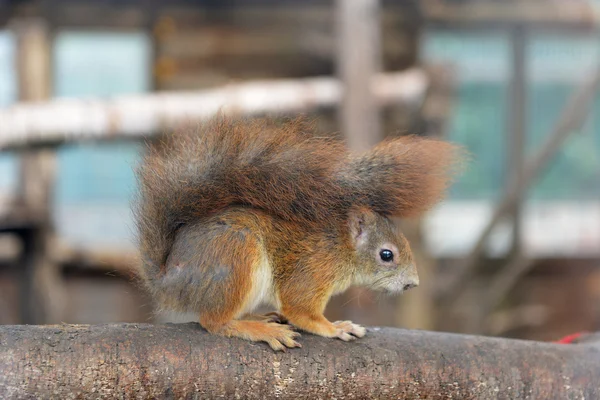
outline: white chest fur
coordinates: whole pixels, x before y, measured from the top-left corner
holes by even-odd
[[[244,309],[240,312],[239,316],[253,312],[257,307],[263,304],[266,304],[278,307],[279,303],[275,290],[273,279],[273,275],[271,266],[267,257],[264,254],[259,264],[254,270],[252,278],[252,285],[247,298]]]

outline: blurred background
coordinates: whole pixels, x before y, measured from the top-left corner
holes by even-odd
[[[444,138],[464,145],[472,156],[447,200],[419,220],[399,221],[416,254],[422,286],[400,297],[389,297],[356,288],[332,300],[325,314],[331,319],[352,319],[359,323],[548,340],[581,330],[600,330],[600,28],[597,23],[600,1],[550,0],[389,0],[174,0],[167,2],[152,0],[0,0],[0,324],[183,321],[194,317],[153,313],[151,301],[136,282],[137,258],[130,205],[136,186],[133,171],[145,139],[189,121],[201,121],[218,111],[287,116],[302,113],[315,118],[323,132],[342,132],[355,150],[367,147],[387,136],[411,133]]]

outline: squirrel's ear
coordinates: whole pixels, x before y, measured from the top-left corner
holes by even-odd
[[[359,246],[367,243],[368,239],[369,231],[368,227],[375,222],[376,217],[373,211],[365,208],[361,208],[350,211],[348,220],[350,232],[352,239],[356,246]]]

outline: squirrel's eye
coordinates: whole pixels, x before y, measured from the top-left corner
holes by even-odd
[[[383,250],[381,250],[379,254],[382,261],[387,262],[389,262],[393,260],[393,253],[391,250],[385,249]]]

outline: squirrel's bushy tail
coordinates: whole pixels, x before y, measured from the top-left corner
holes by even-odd
[[[301,119],[279,124],[269,119],[231,119],[220,117],[194,130],[166,137],[163,141],[150,146],[138,169],[139,193],[135,210],[140,246],[147,276],[154,276],[163,268],[179,227],[234,205],[245,205],[265,210],[272,215],[306,224],[317,223],[322,224],[345,217],[351,207],[366,206],[383,215],[408,216],[424,211],[440,199],[448,182],[448,172],[454,160],[454,147],[448,143],[415,137],[404,137],[384,142],[362,155],[350,155],[342,141],[316,136],[314,128]]]
[[[137,171],[139,191],[135,210],[139,242],[145,267],[157,272],[165,262],[179,227],[234,205],[247,205],[258,208],[285,219],[307,222],[330,219],[330,210],[335,209],[336,187],[331,183],[337,166],[346,155],[343,144],[332,139],[315,136],[313,127],[303,120],[299,119],[280,124],[268,119],[231,119],[219,117],[197,129],[167,136],[162,142],[150,145]]]
[[[444,141],[416,136],[404,136],[398,138],[386,140],[365,153],[351,156],[347,162],[340,166],[337,176],[349,204],[369,207],[374,211],[388,216],[412,217],[420,214],[430,208],[442,199],[451,179],[458,170],[462,157],[459,147]]]

